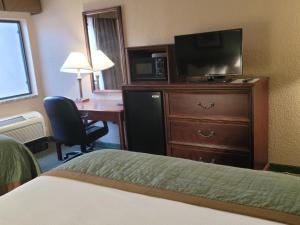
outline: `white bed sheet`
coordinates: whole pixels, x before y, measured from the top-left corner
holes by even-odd
[[[232,225],[270,225],[281,224],[273,222],[245,216],[191,205],[173,201],[137,194],[77,181],[62,178],[42,176],[31,181],[0,198],[0,224],[3,225],[202,225],[217,225],[221,224]]]

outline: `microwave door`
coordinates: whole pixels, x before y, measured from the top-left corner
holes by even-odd
[[[154,73],[154,67],[153,62],[151,58],[142,58],[134,60],[132,67],[132,78],[137,81],[140,80],[147,80],[151,79]]]

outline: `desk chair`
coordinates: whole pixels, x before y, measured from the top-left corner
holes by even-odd
[[[72,152],[67,154],[63,159],[67,159],[71,155],[78,154],[82,154],[87,152],[87,146],[108,133],[108,129],[107,122],[103,122],[103,127],[96,126],[92,125],[96,122],[90,123],[86,123],[82,122],[87,118],[82,118],[74,102],[68,98],[57,96],[50,97],[46,97],[44,100],[44,106],[50,121],[54,137],[56,144],[58,160],[62,160],[62,154],[61,145],[64,144],[68,146],[80,145],[81,152]]]

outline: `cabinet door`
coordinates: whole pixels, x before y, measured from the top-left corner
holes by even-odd
[[[250,152],[250,145],[249,141],[250,135],[250,130],[248,125],[244,124],[234,124],[216,122],[196,121],[190,121],[170,120],[170,141],[173,143],[184,143],[190,145],[198,146],[203,145],[213,147],[218,147],[222,148],[235,149],[240,151]]]
[[[26,12],[37,13],[41,12],[41,5],[40,0],[2,0],[6,11],[17,11]]]
[[[161,92],[153,91],[125,91],[124,94],[124,103],[126,120],[126,124],[128,144],[128,150],[134,151],[155,154],[165,155],[165,138],[163,106],[163,100]]]
[[[0,11],[4,10],[4,8],[2,0],[0,0]]]
[[[250,154],[245,152],[239,152],[231,151],[220,149],[213,148],[197,147],[177,145],[171,145],[171,156],[180,158],[184,158],[209,163],[214,163],[218,164],[234,166],[248,168],[252,168]]]
[[[170,115],[174,117],[180,117],[206,119],[212,119],[239,120],[247,120],[249,117],[249,93],[245,92],[244,93],[240,93],[236,91],[229,91],[225,92],[218,92],[214,93],[206,92],[208,93],[203,92],[199,93],[195,92],[171,92],[168,94],[169,100]]]

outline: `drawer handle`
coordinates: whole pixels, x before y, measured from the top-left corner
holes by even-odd
[[[214,136],[215,134],[215,132],[214,131],[206,132],[201,131],[203,130],[198,130],[197,132],[199,136],[205,137],[206,138],[210,138]]]
[[[213,108],[215,105],[216,104],[212,102],[206,105],[205,105],[200,102],[199,104],[198,102],[198,106],[199,106],[206,110]]]

